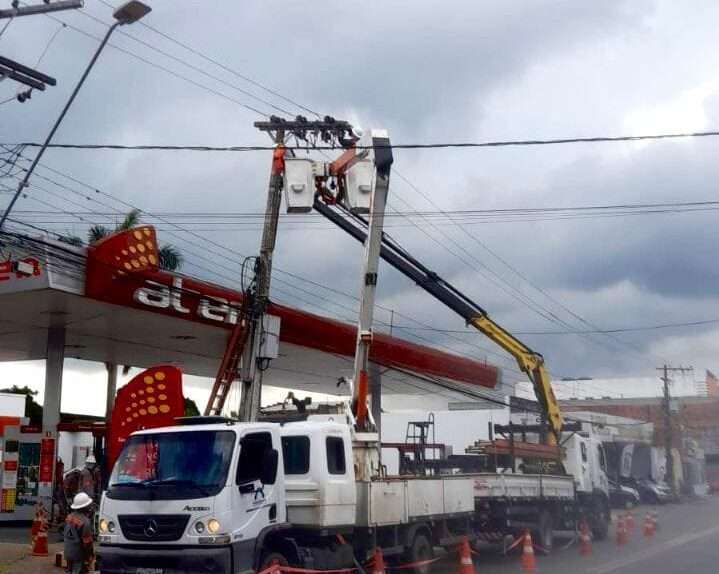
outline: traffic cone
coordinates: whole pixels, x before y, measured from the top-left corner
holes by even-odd
[[[588,556],[592,555],[592,551],[591,534],[586,520],[582,520],[580,527],[579,537],[580,543],[580,554],[583,556]]]
[[[631,532],[635,529],[636,523],[635,525],[635,520],[633,514],[630,510],[627,510],[625,514],[625,521],[626,527],[629,532]]]
[[[465,535],[463,538],[459,548],[459,563],[457,571],[457,574],[474,574],[475,572],[471,554],[471,551],[468,539]]]
[[[622,546],[626,544],[628,540],[627,532],[623,516],[620,515],[617,520],[616,531],[616,542],[617,546]]]
[[[523,548],[522,552],[521,563],[522,570],[525,572],[536,572],[536,558],[534,552],[533,544],[529,530],[526,530],[524,534]]]
[[[652,538],[654,534],[654,527],[652,518],[650,512],[647,512],[644,522],[643,527],[643,534],[645,538]]]
[[[650,512],[650,513],[652,521],[652,528],[654,534],[658,529],[658,513],[659,512],[655,511]]]
[[[374,552],[372,570],[372,574],[384,574],[386,573],[383,555],[381,548],[376,547]]]
[[[33,520],[31,530],[31,542],[36,537],[41,528],[41,524],[40,511],[39,506],[36,506]]]
[[[32,545],[32,550],[31,554],[34,556],[49,556],[48,547],[48,539],[47,534],[48,526],[44,514],[40,514],[40,520],[41,522],[40,527],[37,533],[33,538]]]

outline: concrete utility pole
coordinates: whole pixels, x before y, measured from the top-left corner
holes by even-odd
[[[666,364],[662,367],[656,369],[663,372],[661,379],[663,382],[663,391],[664,429],[665,461],[666,476],[672,490],[673,495],[677,497],[675,474],[672,454],[673,438],[673,426],[670,391],[669,385],[670,381],[669,372],[679,372],[683,373],[693,371],[693,367],[672,367]]]

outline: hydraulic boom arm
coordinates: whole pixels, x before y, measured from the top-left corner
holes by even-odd
[[[563,418],[552,388],[548,372],[542,355],[534,351],[492,320],[484,309],[467,297],[396,244],[383,234],[380,256],[392,266],[447,306],[514,357],[522,371],[526,373],[533,385],[535,394],[551,431],[547,438],[550,443],[557,444],[562,430]],[[367,221],[349,211],[339,204],[334,208],[324,203],[320,198],[315,198],[314,209],[359,241],[364,243],[367,236]]]

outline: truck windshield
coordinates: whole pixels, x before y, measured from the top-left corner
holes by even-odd
[[[233,431],[192,431],[138,435],[129,438],[115,465],[109,481],[108,496],[112,498],[133,499],[177,499],[206,497],[216,495],[225,485],[236,436]]]

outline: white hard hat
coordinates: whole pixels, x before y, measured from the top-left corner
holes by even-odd
[[[70,508],[74,510],[79,510],[85,508],[89,506],[93,503],[93,499],[90,496],[83,492],[81,492],[74,496],[73,502]]]
[[[86,464],[96,464],[97,462],[95,457],[93,454],[89,454],[91,455],[88,455],[85,461]]]

